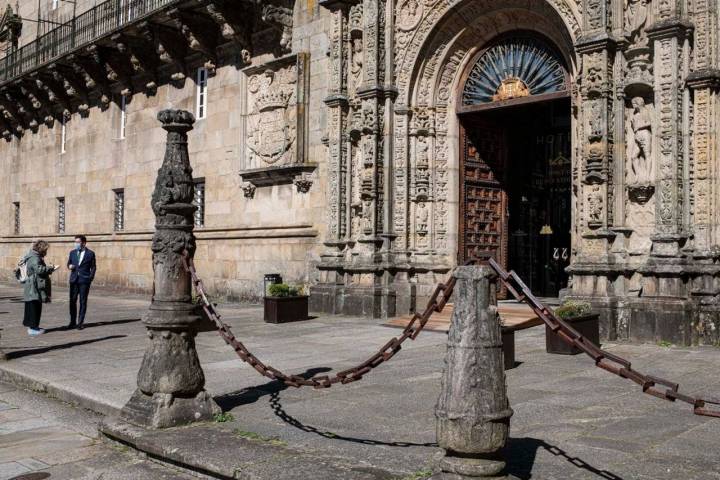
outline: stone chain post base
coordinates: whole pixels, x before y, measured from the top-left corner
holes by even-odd
[[[445,368],[443,374],[440,394],[436,408],[437,436],[439,446],[445,450],[445,454],[439,465],[440,472],[431,477],[436,480],[455,480],[479,478],[503,479],[510,478],[504,474],[506,463],[499,452],[506,444],[509,433],[510,418],[513,413],[508,402],[504,368],[501,327],[497,311],[495,273],[487,266],[463,266],[456,269],[454,273],[457,283],[455,288],[454,309],[448,339]]]
[[[157,115],[167,133],[167,142],[164,160],[158,174],[151,204],[156,217],[156,229],[153,240],[154,293],[149,311],[143,321],[148,331],[149,342],[138,375],[138,388],[121,412],[121,418],[131,423],[148,428],[166,428],[194,422],[211,420],[221,410],[204,388],[205,378],[196,351],[195,338],[202,319],[192,301],[192,286],[190,274],[184,267],[184,255],[193,256],[195,251],[194,222],[194,186],[187,145],[187,135],[195,120],[190,112],[178,110],[164,110]]]

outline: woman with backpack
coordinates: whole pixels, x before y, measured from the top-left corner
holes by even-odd
[[[50,275],[60,267],[56,265],[47,266],[44,260],[50,244],[43,240],[38,240],[33,242],[31,250],[24,256],[20,263],[21,269],[25,268],[24,289],[24,296],[25,308],[23,325],[28,328],[28,335],[33,336],[44,334],[45,330],[39,328],[43,303],[49,303],[51,299],[51,284]]]

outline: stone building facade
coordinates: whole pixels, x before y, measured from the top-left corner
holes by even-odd
[[[189,135],[195,176],[204,180],[204,217],[198,229],[198,264],[215,294],[254,299],[261,293],[262,273],[282,273],[287,280],[309,284],[313,310],[384,317],[415,310],[455,265],[489,253],[524,277],[536,294],[590,301],[601,313],[605,338],[682,343],[719,343],[720,279],[719,258],[717,96],[720,85],[717,0],[237,0],[121,0],[108,10],[92,9],[98,30],[69,45],[62,43],[39,62],[16,61],[0,75],[0,131],[8,141],[0,147],[2,170],[0,254],[6,274],[32,237],[51,236],[60,252],[75,231],[88,232],[101,260],[100,282],[117,287],[147,289],[151,281],[149,245],[153,219],[148,200],[161,152],[162,132],[154,116],[162,107],[185,108],[201,115],[205,97],[207,114]],[[36,30],[23,24],[20,34],[5,27],[7,52],[32,42]],[[125,223],[118,229],[114,217],[120,191]],[[61,198],[66,232],[57,232]]]

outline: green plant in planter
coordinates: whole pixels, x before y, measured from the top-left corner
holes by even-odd
[[[591,306],[588,302],[566,301],[561,306],[554,310],[555,314],[562,319],[567,319],[579,317],[590,314],[591,312]]]
[[[271,284],[268,289],[270,297],[295,297],[300,295],[300,290],[296,287],[290,286],[284,283],[279,284]]]

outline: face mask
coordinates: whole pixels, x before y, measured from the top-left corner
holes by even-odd
[[[82,247],[81,243],[75,243],[75,249],[78,251],[80,251]]]

